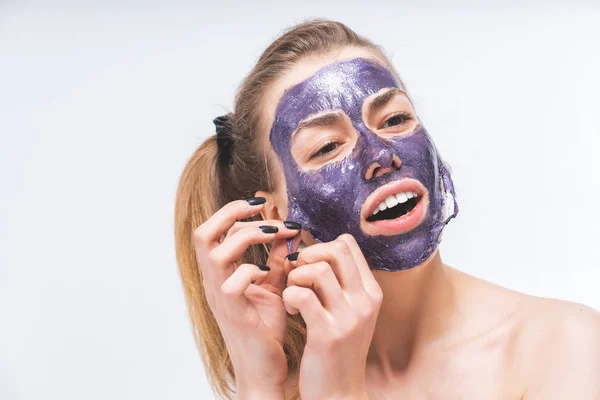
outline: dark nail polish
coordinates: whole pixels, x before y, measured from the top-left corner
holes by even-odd
[[[252,197],[245,200],[251,205],[257,205],[264,204],[266,201],[267,200],[263,197]]]
[[[258,228],[262,230],[262,232],[269,234],[278,232],[278,228],[274,226],[267,225],[258,226],[260,227]]]
[[[270,271],[270,267],[269,267],[265,265],[257,265],[257,267],[263,271]]]
[[[302,225],[298,223],[291,221],[284,221],[284,225],[289,229],[291,229],[300,230],[302,227]]]
[[[299,253],[300,252],[296,252],[287,255],[286,258],[291,261],[297,261]]]

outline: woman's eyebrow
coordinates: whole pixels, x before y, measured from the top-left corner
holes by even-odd
[[[297,137],[299,132],[306,128],[317,127],[329,127],[337,124],[341,117],[340,110],[332,110],[325,113],[321,113],[314,116],[309,117],[305,119],[300,122],[295,130],[292,134],[291,144],[293,144]]]
[[[382,108],[394,97],[399,94],[406,94],[401,89],[397,88],[390,88],[390,89],[378,95],[372,99],[368,105],[368,113],[370,114],[374,113],[378,111]]]

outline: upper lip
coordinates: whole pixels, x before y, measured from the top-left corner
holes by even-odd
[[[403,178],[403,179],[390,182],[380,187],[370,194],[365,201],[361,209],[361,216],[364,220],[371,215],[382,201],[384,201],[387,197],[398,193],[411,191],[416,193],[421,198],[427,193],[427,189],[418,180],[411,178]]]

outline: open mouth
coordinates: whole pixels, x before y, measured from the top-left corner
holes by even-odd
[[[403,192],[393,195],[388,196],[385,200],[380,203],[371,216],[366,219],[368,222],[395,219],[407,214],[414,209],[421,198],[417,193],[409,191],[410,192]]]
[[[361,228],[365,233],[373,236],[378,235],[395,235],[408,232],[418,226],[424,219],[429,203],[428,191],[417,179],[406,178],[385,184],[369,195],[362,207],[361,216]]]

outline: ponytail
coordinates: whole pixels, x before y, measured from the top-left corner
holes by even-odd
[[[201,271],[196,261],[193,234],[195,229],[205,221],[216,211],[219,188],[219,180],[215,179],[217,163],[217,149],[216,136],[211,136],[193,154],[186,165],[181,176],[176,196],[174,225],[175,229],[176,256],[194,339],[206,369],[208,381],[216,392],[229,399],[233,392],[231,384],[227,381],[233,377],[233,369],[227,353],[225,343],[213,314],[210,309],[204,291]]]

